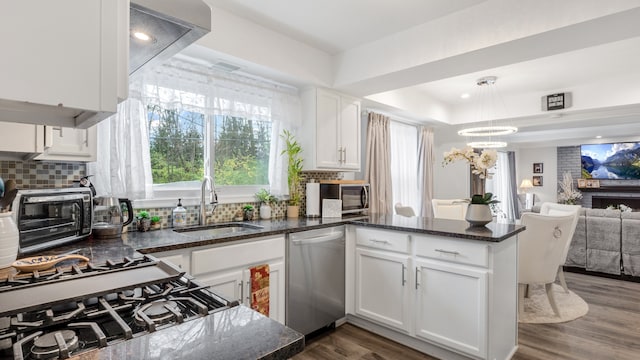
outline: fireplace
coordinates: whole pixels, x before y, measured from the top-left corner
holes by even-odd
[[[597,196],[595,195],[591,197],[591,207],[604,209],[611,205],[617,206],[618,205],[623,204],[630,207],[635,211],[640,211],[640,197],[620,196],[621,195],[609,196]]]

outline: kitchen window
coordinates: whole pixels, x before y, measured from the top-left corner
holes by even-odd
[[[270,81],[236,74],[223,73],[202,65],[174,59],[130,80],[130,97],[107,125],[99,124],[111,135],[105,137],[104,152],[99,151],[97,166],[101,174],[95,178],[110,178],[111,188],[124,191],[105,191],[110,194],[137,199],[137,206],[172,206],[181,198],[186,206],[199,203],[201,181],[206,174],[214,177],[220,203],[255,201],[255,193],[262,188],[268,188],[274,195],[287,196],[285,157],[279,156],[284,146],[278,135],[285,129],[296,132],[300,118],[300,107],[297,89]],[[119,164],[131,164],[115,171],[113,157],[118,157]],[[127,146],[117,146],[119,135],[127,139]],[[131,195],[126,187],[145,190]],[[142,174],[141,168],[148,169],[149,176]]]

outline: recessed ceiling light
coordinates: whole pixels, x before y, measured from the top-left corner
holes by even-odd
[[[601,139],[602,137],[603,136],[599,135],[595,137],[597,139]]]
[[[470,96],[470,94],[468,93],[464,93],[459,96],[463,99],[468,99]]]
[[[147,41],[151,40],[151,36],[143,32],[138,32],[138,31],[133,33],[133,36],[138,39],[143,41]]]

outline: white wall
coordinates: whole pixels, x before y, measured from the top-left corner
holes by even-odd
[[[516,150],[516,174],[518,186],[526,177],[531,180],[534,175],[543,177],[543,186],[535,187],[530,191],[542,202],[557,202],[557,147],[545,147],[543,148],[529,148]],[[543,163],[543,174],[533,174],[533,163]]]

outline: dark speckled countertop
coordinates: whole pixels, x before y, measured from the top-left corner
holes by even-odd
[[[356,225],[368,226],[392,230],[411,232],[482,241],[499,242],[509,238],[518,233],[525,230],[525,226],[511,223],[492,222],[484,226],[470,226],[468,222],[459,220],[455,220],[415,217],[408,217],[393,215],[370,215],[367,219],[355,220],[349,222]]]
[[[219,360],[260,359],[264,360],[287,359],[304,350],[304,338],[301,334],[282,325],[244,306],[240,305],[205,317],[167,328],[136,338],[114,344],[102,349],[91,351],[71,358],[77,360],[107,360],[118,359],[159,360],[180,359],[199,360],[212,359]]]
[[[297,332],[242,305],[198,319],[80,355],[76,359],[284,359],[292,356],[304,349],[304,336]],[[247,222],[260,228],[232,234],[214,237],[175,232],[171,229],[125,233],[121,239],[88,239],[41,252],[43,255],[64,253],[74,250],[90,258],[93,263],[99,264],[108,259],[115,260],[131,257],[144,256],[140,253],[150,253],[223,243],[347,224],[476,240],[498,242],[509,238],[525,229],[522,225],[492,222],[484,227],[471,227],[464,221],[412,217],[370,215],[349,218],[287,219]],[[16,271],[11,268],[0,269],[0,277]]]

